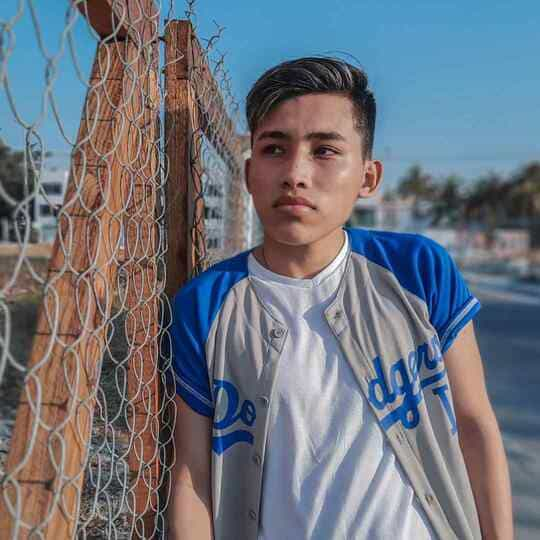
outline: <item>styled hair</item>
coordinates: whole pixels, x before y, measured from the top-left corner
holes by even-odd
[[[253,85],[246,99],[246,113],[248,125],[252,136],[260,123],[269,112],[286,100],[303,95],[315,93],[339,93],[351,99],[355,114],[355,126],[363,136],[364,157],[371,157],[373,147],[376,112],[376,105],[374,96],[368,85],[368,78],[364,71],[340,59],[331,57],[305,57],[284,62],[266,71]]]

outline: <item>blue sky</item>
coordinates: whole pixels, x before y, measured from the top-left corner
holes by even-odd
[[[540,66],[537,59],[540,49],[540,2],[529,0],[513,3],[496,0],[410,1],[373,0],[365,1],[275,0],[271,2],[199,0],[196,6],[199,36],[210,36],[214,30],[214,20],[226,28],[216,48],[225,54],[235,96],[242,105],[250,86],[261,72],[282,60],[304,55],[342,52],[354,56],[367,71],[377,99],[379,110],[375,150],[386,166],[385,182],[389,187],[415,162],[436,176],[456,173],[470,180],[490,170],[509,173],[527,161],[540,158]],[[43,95],[45,63],[36,46],[36,35],[27,5],[22,18],[15,26],[16,44],[8,64],[8,77],[18,109],[28,124],[38,119]],[[68,138],[75,137],[84,90],[67,49],[60,57],[53,91]],[[64,26],[65,10],[63,2],[35,2],[44,42],[49,51],[58,53],[60,32]],[[79,19],[73,30],[83,81],[87,75],[96,43]],[[1,135],[13,146],[22,146],[24,132],[12,119],[5,92],[0,92]],[[67,147],[49,109],[38,129],[50,150],[66,151]],[[10,0],[0,6],[0,19],[12,18],[18,2]],[[181,17],[185,8],[184,2],[176,1],[176,15]]]

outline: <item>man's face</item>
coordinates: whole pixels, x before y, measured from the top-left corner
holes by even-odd
[[[354,126],[353,105],[349,98],[336,94],[309,94],[284,101],[264,118],[253,135],[252,157],[246,164],[246,177],[248,190],[253,197],[254,205],[264,227],[265,235],[280,243],[291,245],[305,245],[325,237],[340,228],[348,218],[355,202],[359,196],[366,197],[373,193],[380,179],[380,163],[363,159],[362,135]]]

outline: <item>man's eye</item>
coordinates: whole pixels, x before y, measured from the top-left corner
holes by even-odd
[[[325,157],[329,157],[338,153],[334,148],[323,146],[325,147],[318,147],[314,152],[315,155]]]
[[[280,155],[284,152],[282,147],[278,145],[272,144],[273,145],[268,145],[264,147],[263,147],[262,151],[264,154],[271,155]]]

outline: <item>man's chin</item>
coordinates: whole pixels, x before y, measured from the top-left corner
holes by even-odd
[[[302,226],[298,224],[288,224],[286,227],[282,226],[280,227],[264,229],[265,238],[267,238],[276,243],[291,246],[301,246],[313,243],[331,234],[336,229],[319,228],[311,226]]]

